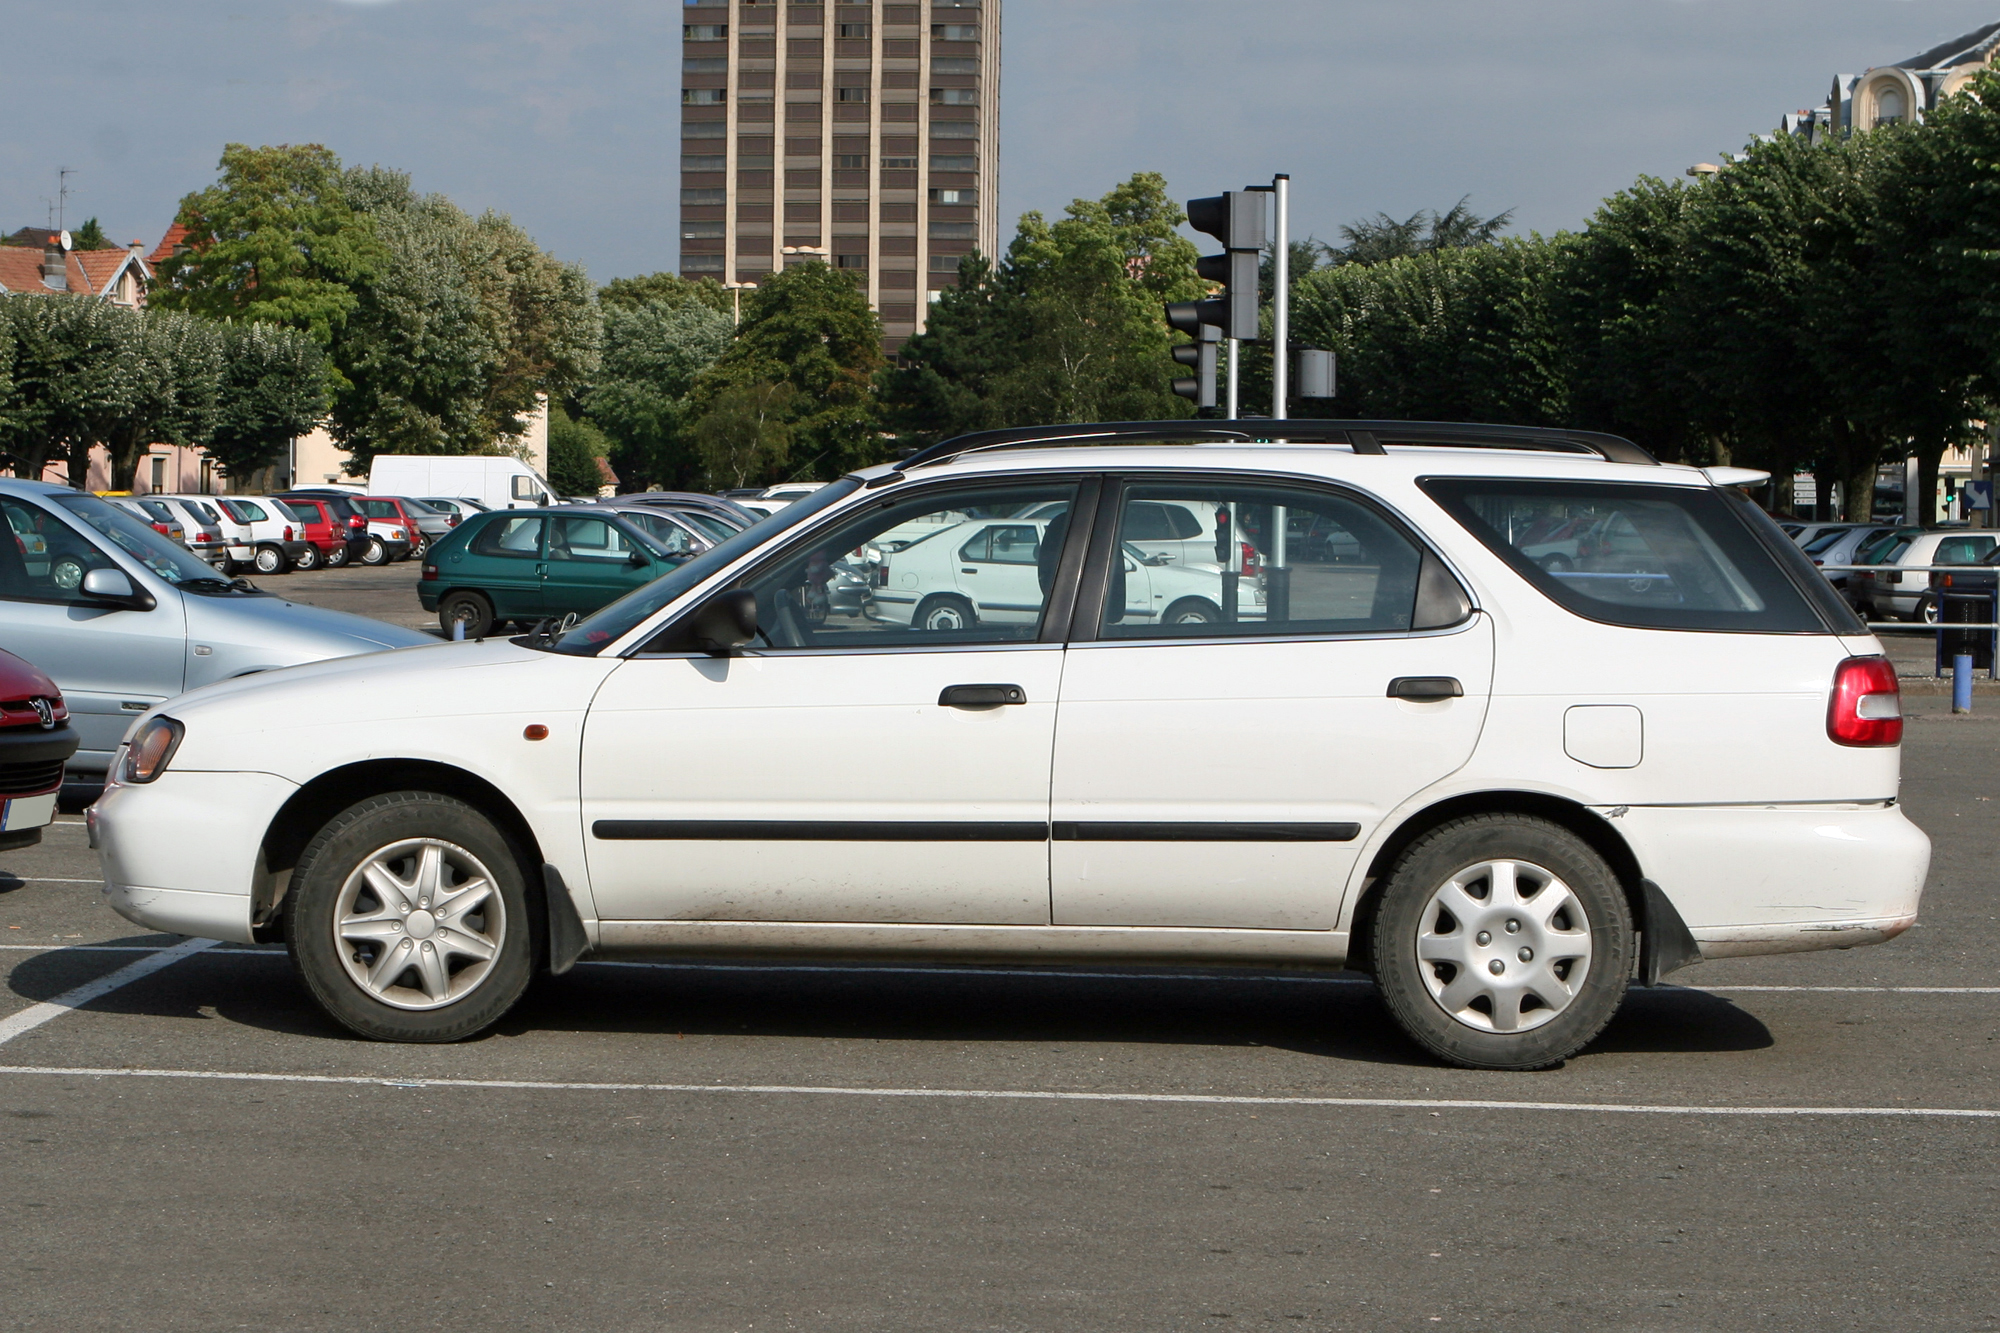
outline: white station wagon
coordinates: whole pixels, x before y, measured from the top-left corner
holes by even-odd
[[[264,673],[183,694],[135,723],[91,823],[113,906],[141,926],[232,941],[283,940],[317,1002],[355,1033],[405,1042],[462,1039],[498,1021],[539,971],[564,972],[580,955],[1127,962],[1369,970],[1407,1033],[1441,1059],[1520,1070],[1562,1061],[1605,1027],[1626,991],[1700,959],[1875,944],[1914,923],[1930,846],[1899,809],[1900,694],[1880,646],[1781,531],[1738,490],[1762,474],[1664,465],[1617,437],[1519,428],[1368,422],[1185,422],[1044,428],[967,436],[828,485],[562,633],[415,648]],[[951,525],[1031,513],[1035,574],[1010,595],[1031,610],[932,626],[827,609],[828,569],[882,534],[947,514]],[[1215,618],[1134,616],[1126,515],[1159,501],[1213,524]],[[1601,534],[1557,571],[1524,553],[1561,530]]]

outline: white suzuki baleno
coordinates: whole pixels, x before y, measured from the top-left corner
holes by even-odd
[[[1559,1062],[1601,1031],[1628,989],[1700,959],[1863,945],[1892,938],[1914,922],[1930,849],[1898,807],[1900,696],[1881,645],[1741,490],[1761,474],[1660,465],[1628,441],[1585,433],[1380,422],[1191,422],[1049,428],[968,436],[826,486],[667,576],[563,631],[335,660],[224,682],[175,698],[136,723],[91,818],[113,906],[135,923],[188,936],[285,941],[305,984],[333,1018],[369,1038],[441,1042],[481,1032],[508,1011],[539,971],[564,972],[581,954],[1133,962],[1366,969],[1408,1034],[1444,1060],[1516,1070]]]

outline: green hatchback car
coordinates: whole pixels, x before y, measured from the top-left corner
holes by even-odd
[[[495,511],[470,516],[425,554],[417,595],[426,611],[435,611],[447,636],[460,624],[466,638],[479,638],[509,621],[529,623],[548,617],[588,614],[676,568],[687,557],[671,555],[639,527],[613,513],[568,507]]]

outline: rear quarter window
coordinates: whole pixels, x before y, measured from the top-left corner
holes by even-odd
[[[1735,513],[1741,506],[1714,489],[1658,485],[1433,477],[1422,482],[1423,489],[1472,534],[1550,600],[1576,614],[1599,622],[1638,628],[1773,633],[1826,633],[1831,628],[1820,607],[1776,548],[1810,573],[1810,563],[1765,515]],[[1769,541],[1750,526],[1752,518],[1768,530]]]

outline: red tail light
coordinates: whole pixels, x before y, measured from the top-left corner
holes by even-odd
[[[1846,658],[1837,668],[1828,709],[1827,729],[1829,737],[1837,744],[1862,747],[1899,745],[1903,732],[1899,682],[1893,666],[1884,656]]]
[[[287,541],[293,540],[294,536],[294,529],[289,525],[285,525],[283,532],[283,539]]]
[[[1259,567],[1259,556],[1255,548],[1247,542],[1240,543],[1241,553],[1241,576],[1246,577],[1253,577],[1257,574]]]
[[[428,581],[436,580],[439,576],[438,566],[427,564],[422,567],[421,580]]]

